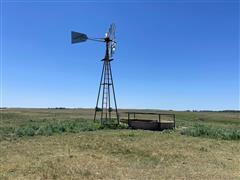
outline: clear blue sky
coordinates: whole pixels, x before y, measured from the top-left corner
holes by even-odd
[[[120,108],[151,108],[183,110],[188,109],[210,109],[214,110],[229,109],[239,109],[239,1],[171,1],[167,4],[166,1],[138,2],[126,3],[120,2],[116,3],[78,2],[50,2],[8,1],[4,0],[2,6],[2,98],[2,105],[10,107],[94,107],[98,89],[102,64],[101,60],[104,55],[104,44],[96,42],[89,42],[72,45],[70,41],[70,34],[71,30],[87,33],[91,37],[103,37],[110,24],[116,22],[117,49],[112,64],[117,99]]]

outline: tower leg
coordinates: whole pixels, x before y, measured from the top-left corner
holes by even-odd
[[[104,75],[103,80],[103,82],[101,82],[101,85],[103,85],[102,102],[101,109],[102,107],[101,112],[101,124],[103,124],[103,120],[104,106],[105,95],[105,91],[106,87],[105,89],[106,81],[106,61],[104,61],[104,72],[103,77]]]
[[[117,120],[117,124],[119,124],[119,117],[117,105],[115,93],[114,85],[112,75],[111,65],[109,62],[109,70],[111,78],[111,81],[113,93],[114,101],[116,112]]]
[[[111,98],[110,87],[110,74],[109,70],[111,70],[109,68],[110,64],[109,60],[107,64],[108,74],[108,78],[107,76],[108,80],[108,116],[111,121],[111,109],[112,111],[111,106],[111,101],[110,96]]]
[[[99,88],[98,93],[96,105],[95,109],[94,118],[94,123],[96,120],[96,115],[98,110],[99,96],[100,98],[101,87],[103,76],[105,68],[104,64],[103,64],[101,76]]]

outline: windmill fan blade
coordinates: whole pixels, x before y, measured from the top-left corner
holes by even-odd
[[[71,34],[71,40],[72,44],[81,42],[85,42],[88,38],[86,34],[81,33],[72,31]]]
[[[114,23],[113,22],[110,26],[109,31],[109,36],[111,40],[114,40],[115,38],[115,31],[116,27]]]

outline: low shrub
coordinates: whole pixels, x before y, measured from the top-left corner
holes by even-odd
[[[84,131],[93,131],[103,129],[119,129],[126,128],[126,127],[122,125],[110,124],[106,124],[103,126],[100,125],[100,123],[94,123],[90,121],[79,119],[75,119],[77,120],[65,121],[53,121],[40,123],[28,124],[23,126],[13,127],[5,127],[0,128],[0,135],[1,137],[6,136],[15,136],[19,137],[26,136],[31,136],[40,135],[49,136],[55,133],[63,133],[65,132],[76,133]]]
[[[236,128],[225,128],[211,125],[207,125],[197,123],[192,126],[182,130],[181,133],[181,134],[186,135],[197,137],[208,137],[217,139],[230,140],[239,140],[240,138],[240,129]]]

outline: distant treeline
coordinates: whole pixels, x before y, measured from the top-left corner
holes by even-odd
[[[240,112],[240,110],[221,110],[217,111],[211,110],[186,110],[186,112],[234,112],[232,113],[236,112]]]
[[[47,108],[50,109],[68,109],[64,107],[56,107],[54,108]]]

